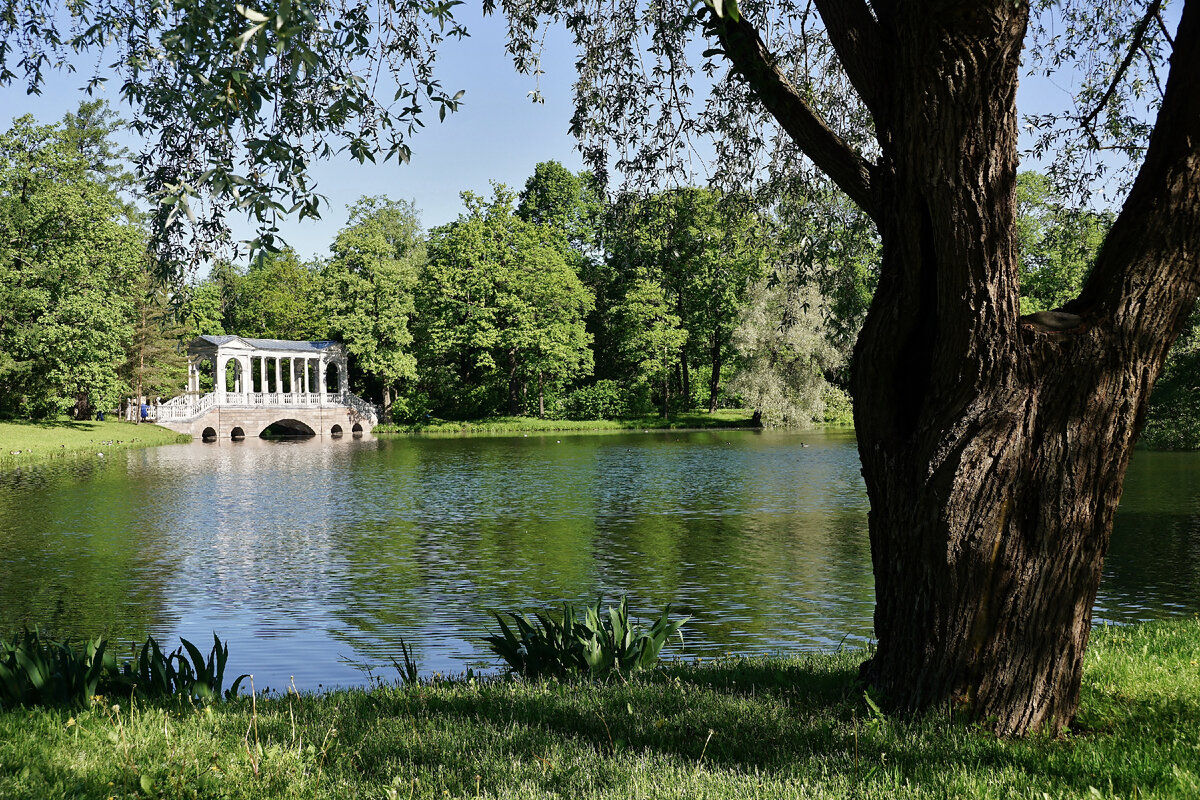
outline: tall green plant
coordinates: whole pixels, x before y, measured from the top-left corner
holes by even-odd
[[[0,639],[0,709],[38,705],[64,705],[87,706],[96,695],[131,696],[151,700],[177,696],[204,703],[236,696],[245,675],[239,676],[227,691],[222,692],[228,649],[214,633],[214,645],[206,660],[198,647],[184,638],[180,647],[168,655],[152,637],[148,638],[131,661],[119,662],[103,638],[88,641],[82,647],[69,640],[55,640],[44,637],[39,631],[26,629],[7,639]]]
[[[579,611],[564,602],[562,618],[556,618],[547,613],[535,613],[533,621],[524,615],[509,613],[513,626],[509,626],[499,612],[493,612],[501,631],[484,639],[515,673],[532,680],[550,676],[564,678],[575,675],[602,678],[614,673],[628,674],[653,667],[667,641],[675,635],[682,641],[681,628],[691,617],[671,621],[669,604],[648,629],[630,622],[626,597],[622,597],[618,605],[602,611],[603,598]]]

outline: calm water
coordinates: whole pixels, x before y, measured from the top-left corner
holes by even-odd
[[[686,628],[686,654],[781,652],[861,643],[871,635],[872,590],[864,495],[852,436],[844,433],[654,432],[562,437],[418,438],[172,446],[114,454],[92,463],[47,466],[0,474],[0,631],[27,623],[78,635],[105,632],[114,637],[207,640],[214,630],[230,642],[232,670],[254,673],[257,687],[283,688],[293,676],[299,688],[364,683],[366,663],[387,679],[402,637],[412,645],[425,672],[496,666],[479,639],[491,625],[488,609],[530,609],[557,602],[625,593],[643,614],[670,602],[693,618]],[[1098,608],[1103,619],[1127,621],[1200,610],[1200,454],[1137,453],[1127,484]]]

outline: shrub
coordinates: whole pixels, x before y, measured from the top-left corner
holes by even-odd
[[[825,387],[822,397],[824,403],[823,422],[827,424],[846,425],[853,425],[853,413],[852,402],[847,392],[837,386],[830,384]]]
[[[579,675],[595,678],[605,677],[614,672],[625,674],[651,668],[657,661],[663,647],[672,636],[679,635],[681,641],[680,629],[690,616],[672,622],[668,605],[649,629],[630,623],[626,598],[622,597],[618,606],[608,608],[606,614],[601,612],[602,598],[598,598],[594,606],[585,606],[581,613],[568,604],[564,604],[562,618],[556,618],[547,613],[537,613],[534,620],[509,612],[516,632],[506,624],[501,614],[492,612],[500,627],[500,633],[486,637],[489,647],[505,661],[513,672],[531,680],[551,676],[562,678]]]
[[[562,418],[574,420],[611,419],[643,415],[652,407],[648,388],[643,384],[626,387],[614,380],[600,380],[590,385],[573,389],[555,403],[556,415]]]

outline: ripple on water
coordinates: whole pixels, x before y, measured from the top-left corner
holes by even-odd
[[[628,593],[638,614],[656,613],[667,603],[692,618],[685,630],[687,655],[784,653],[864,644],[871,636],[872,587],[864,494],[852,435],[701,432],[553,437],[413,438],[176,446],[114,454],[102,463],[57,464],[0,474],[0,627],[38,623],[63,632],[208,641],[214,630],[230,643],[231,669],[255,673],[257,686],[313,688],[364,683],[364,663],[387,675],[404,637],[428,672],[495,666],[480,638],[493,624],[488,610],[529,609]],[[1200,458],[1166,458],[1139,453],[1131,470],[1097,609],[1097,618],[1116,622],[1196,611],[1200,590]]]

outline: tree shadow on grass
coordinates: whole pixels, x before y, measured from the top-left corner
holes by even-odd
[[[984,728],[936,712],[916,721],[879,717],[863,699],[857,679],[857,657],[847,657],[831,669],[826,662],[775,664],[733,661],[684,670],[669,667],[645,678],[598,689],[588,684],[548,684],[544,693],[516,692],[429,694],[420,710],[428,717],[504,731],[504,750],[512,759],[535,758],[552,742],[570,741],[606,759],[628,753],[653,754],[673,763],[741,774],[756,773],[788,780],[824,780],[830,777],[875,784],[878,791],[907,782],[934,793],[972,791],[999,778],[1016,790],[1087,796],[1091,786],[1110,787],[1119,797],[1177,787],[1179,768],[1195,775],[1200,768],[1200,758],[1182,744],[1173,749],[1164,746],[1163,736],[1146,734],[1162,727],[1163,704],[1151,702],[1126,704],[1127,717],[1108,731],[1060,738],[998,739]],[[395,743],[363,741],[363,764],[387,757]],[[407,755],[432,766],[446,761],[446,753],[424,746]],[[1172,708],[1172,720],[1200,720],[1200,703],[1192,702]],[[406,700],[402,708],[383,703],[377,714],[412,713]]]
[[[32,428],[47,428],[81,430],[93,430],[102,424],[98,422],[90,420],[57,419],[45,420],[35,420],[5,419],[0,421],[6,424]]]

